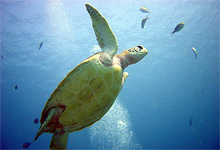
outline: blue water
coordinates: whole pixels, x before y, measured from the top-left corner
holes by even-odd
[[[40,125],[32,123],[36,117],[40,118],[42,109],[50,95],[65,76],[70,71],[79,63],[94,53],[99,49],[89,16],[83,4],[89,3],[99,10],[109,23],[117,39],[119,46],[119,52],[137,45],[142,45],[148,49],[149,54],[142,60],[135,65],[129,66],[125,71],[130,72],[124,86],[111,110],[98,122],[92,126],[81,131],[69,134],[68,149],[219,149],[219,59],[220,5],[218,0],[151,0],[147,1],[141,0],[105,0],[101,1],[83,0],[38,0],[14,1],[1,0],[1,57],[1,110],[1,149],[21,149],[24,142],[32,141]],[[48,149],[52,134],[43,133],[36,142],[31,143],[30,149]],[[151,12],[146,23],[146,28],[141,29],[141,20],[148,15],[138,10],[145,5]],[[170,36],[176,25],[181,22],[185,22],[185,26],[182,30]],[[196,62],[192,47],[196,48],[198,55]],[[38,53],[38,46],[43,40],[43,45]],[[188,123],[192,118],[192,126]],[[17,90],[13,89],[17,85]]]

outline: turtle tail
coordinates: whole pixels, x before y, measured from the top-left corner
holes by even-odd
[[[62,150],[66,150],[67,148],[67,144],[69,132],[69,126],[64,127],[63,129],[55,131],[55,132],[52,138],[50,145],[50,149],[53,150],[58,150],[56,149]]]

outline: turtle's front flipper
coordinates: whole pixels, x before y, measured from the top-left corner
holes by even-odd
[[[89,4],[85,4],[87,10],[91,18],[93,26],[93,28],[95,32],[97,39],[99,45],[101,49],[105,52],[106,52],[112,57],[116,54],[118,49],[118,45],[115,37],[113,33],[106,20],[94,7]]]
[[[56,131],[53,136],[50,144],[50,149],[53,150],[59,150],[57,149],[62,150],[66,150],[67,148],[67,144],[69,132],[69,127],[67,126],[65,126],[62,130]]]
[[[48,114],[47,118],[43,123],[37,133],[34,139],[34,141],[37,140],[38,137],[43,133],[46,126],[50,121],[55,113],[55,108],[54,108],[50,110]]]
[[[122,81],[122,85],[124,85],[124,83],[128,76],[129,75],[128,72],[124,72],[123,75]]]

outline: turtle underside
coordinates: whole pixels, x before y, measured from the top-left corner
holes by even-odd
[[[53,108],[61,108],[55,114],[45,128],[44,132],[49,132],[54,133],[58,129],[64,126],[69,126],[69,132],[80,130],[92,124],[100,119],[110,109],[122,87],[122,80],[123,72],[122,67],[118,65],[106,66],[99,61],[100,53],[98,53],[84,61],[71,71],[61,83],[60,83],[47,102],[44,109],[42,113],[41,124],[45,121],[49,111]]]

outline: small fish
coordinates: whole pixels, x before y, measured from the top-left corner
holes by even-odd
[[[189,125],[192,126],[192,118],[190,116]]]
[[[37,117],[34,121],[35,125],[36,124],[40,121],[39,120]]]
[[[205,74],[205,72],[201,70],[200,72],[203,74]]]
[[[179,137],[181,138],[182,137],[182,133],[180,133]]]
[[[1,56],[2,60],[4,58],[2,54]]]
[[[192,49],[195,55],[195,59],[197,60],[197,52],[195,48],[193,46]]]
[[[145,25],[148,18],[149,20],[148,15],[147,17],[143,19],[141,23],[141,27],[142,29],[145,28]]]
[[[196,92],[195,91],[194,96],[197,96],[198,94],[198,92]]]
[[[170,33],[172,37],[172,35],[176,32],[179,32],[184,26],[185,24],[183,22],[179,23],[175,28],[174,31]]]
[[[27,142],[23,144],[23,148],[27,148],[32,144],[29,142]]]
[[[43,42],[41,42],[39,46],[38,52],[40,50],[43,45]]]
[[[149,9],[143,6],[143,7],[140,8],[140,11],[146,13],[150,13]]]
[[[14,88],[16,89],[14,90],[17,90],[18,86],[17,84]]]
[[[219,72],[214,73],[217,74],[219,74]]]

